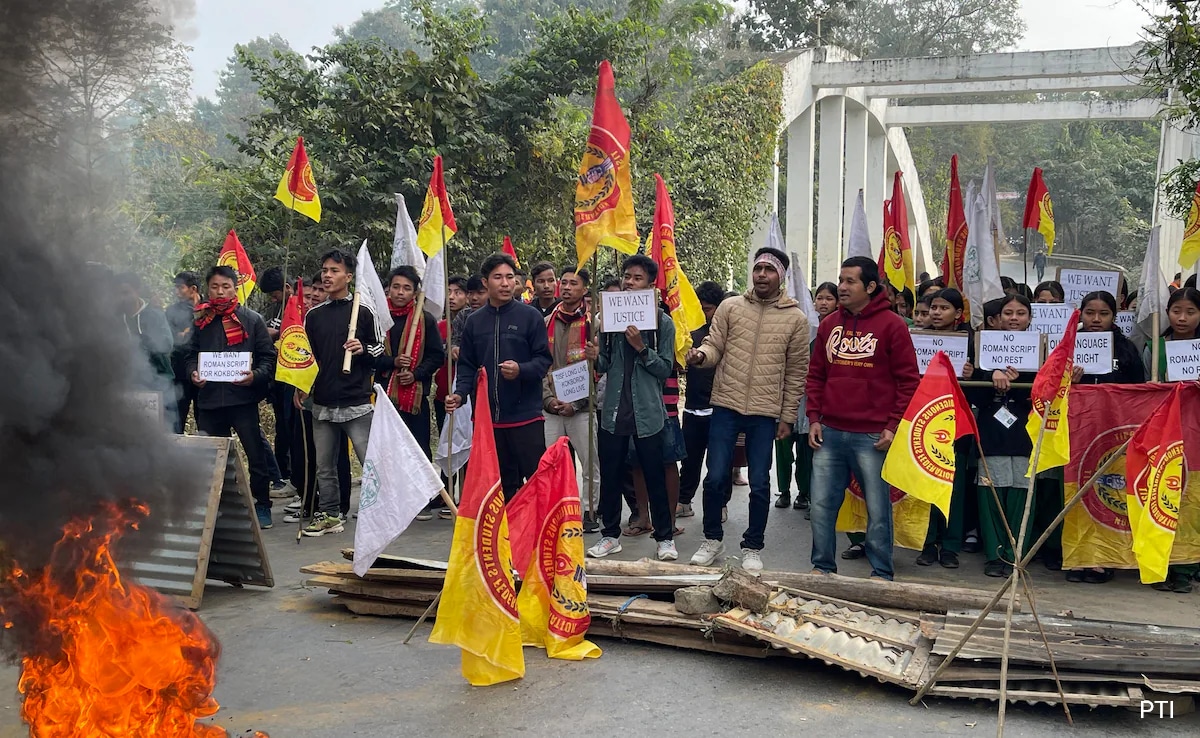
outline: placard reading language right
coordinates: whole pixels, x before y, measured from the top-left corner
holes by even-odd
[[[1192,381],[1200,379],[1200,339],[1187,340],[1167,341],[1163,344],[1167,367],[1167,381]]]
[[[1041,365],[1041,349],[1043,338],[1042,334],[1032,331],[1003,331],[988,330],[978,332],[977,366],[985,370],[1004,370],[1010,367],[1020,372],[1036,372]]]

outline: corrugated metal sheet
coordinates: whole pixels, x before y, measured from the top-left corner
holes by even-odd
[[[1108,706],[1119,707],[1137,707],[1145,695],[1138,686],[1107,682],[1085,682],[1081,683],[1064,683],[1064,693],[1068,704],[1092,707]],[[1021,702],[1032,705],[1057,705],[1062,702],[1053,680],[1010,680],[1006,692],[1007,701],[1011,703]],[[974,684],[953,684],[941,681],[927,693],[932,696],[966,699],[980,699],[999,700],[999,689],[996,683]]]

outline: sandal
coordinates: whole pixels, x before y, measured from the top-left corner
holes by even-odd
[[[673,536],[677,537],[682,535],[685,533],[685,529],[681,527],[675,527],[674,530]]]
[[[653,532],[653,527],[643,527],[641,523],[635,522],[621,532],[623,535],[631,537],[636,537],[648,534]]]

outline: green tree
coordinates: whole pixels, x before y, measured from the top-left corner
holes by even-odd
[[[1137,64],[1145,81],[1165,102],[1165,118],[1185,129],[1194,129],[1200,121],[1200,3],[1195,0],[1168,0],[1162,12],[1153,16],[1143,35],[1145,40]],[[1191,205],[1197,182],[1200,178],[1200,160],[1179,161],[1163,178],[1169,208],[1178,217],[1186,217]]]

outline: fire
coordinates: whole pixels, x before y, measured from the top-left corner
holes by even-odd
[[[49,564],[37,571],[23,571],[13,563],[4,575],[0,612],[6,628],[16,628],[24,655],[18,689],[23,694],[22,714],[33,738],[105,738],[111,736],[138,736],[171,738],[227,736],[224,729],[196,722],[217,712],[218,705],[212,697],[219,643],[198,617],[157,592],[121,579],[111,550],[116,541],[150,512],[144,504],[106,504],[94,518],[72,520],[55,546]]]

